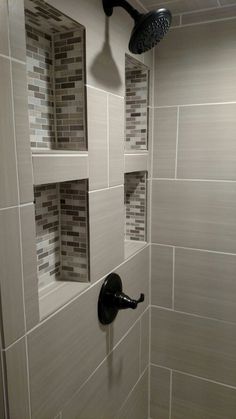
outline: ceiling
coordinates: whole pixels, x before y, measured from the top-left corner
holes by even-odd
[[[217,9],[217,12],[230,12],[230,6],[236,6],[236,0],[136,0],[140,5],[145,7],[148,10],[159,9],[157,8],[164,7],[169,8],[173,15],[181,15],[187,13],[191,13],[199,12],[204,10]]]

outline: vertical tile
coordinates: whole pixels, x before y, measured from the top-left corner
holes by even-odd
[[[236,203],[235,184],[232,182],[217,182],[197,181],[193,182],[185,181],[158,181],[154,180],[152,194],[152,241],[158,243],[225,252],[232,253],[236,253],[236,243],[235,239],[236,229],[236,221],[235,217]]]
[[[151,296],[152,300],[152,304],[164,307],[172,308],[172,299],[173,277],[173,248],[169,247],[156,245],[152,245],[151,250],[151,282],[152,294]]]
[[[144,419],[148,418],[148,372],[146,372],[135,387],[129,396],[129,397],[115,419]]]
[[[87,107],[88,129],[88,140],[89,162],[89,186],[90,190],[100,189],[108,186],[108,150],[107,137],[108,133],[107,120],[107,94],[101,91],[88,87],[87,90]]]
[[[113,95],[109,95],[108,99],[109,103],[109,162],[109,185],[114,186],[123,184],[124,180],[123,176],[124,166],[124,137],[125,133],[124,120],[124,99]]]
[[[24,0],[8,0],[9,16],[9,34],[10,42],[11,56],[17,59],[26,62],[26,56],[25,33],[25,28],[24,5]]]
[[[54,418],[61,409],[89,377],[106,357],[108,350],[108,328],[100,325],[98,320],[97,311],[97,303],[100,290],[100,284],[98,284],[59,311],[56,315],[52,316],[33,330],[28,336],[28,349],[32,415],[32,419]],[[69,419],[69,417],[63,414],[63,418]]]
[[[141,374],[149,364],[149,358],[150,338],[150,326],[149,328],[150,322],[150,313],[149,308],[144,314],[140,320],[141,324]]]
[[[143,303],[139,304],[136,310],[121,310],[118,314],[116,319],[111,326],[111,334],[110,339],[111,347],[115,346],[117,343],[124,335],[134,323],[147,308],[149,304],[149,248],[146,247],[124,263],[114,271],[122,278],[124,292],[131,297],[135,298],[139,298],[141,292],[145,294],[145,300]],[[143,358],[143,363],[145,363],[145,355]],[[145,338],[145,330],[144,332],[144,340]]]
[[[193,316],[186,314],[158,308],[152,308],[152,347],[151,362],[155,364],[194,375],[233,386],[236,386],[236,325],[232,323],[223,322],[198,316]]]
[[[5,371],[3,371],[3,362],[2,358],[3,356],[3,352],[1,352],[0,355],[0,416],[2,419],[6,419],[5,413],[6,409],[5,402]]]
[[[33,202],[33,189],[32,166],[31,153],[29,139],[29,125],[28,116],[27,93],[26,69],[25,65],[12,61],[13,100],[15,124],[16,146],[18,167],[19,187],[20,203]]]
[[[13,123],[13,112],[11,96],[10,62],[8,59],[0,58],[0,89],[1,93],[0,100],[0,165],[1,169],[0,184],[0,208],[16,205],[18,201],[17,174],[16,161],[15,144]]]
[[[173,372],[173,387],[172,418],[175,419],[200,419],[206,418],[207,419],[235,419],[236,403],[236,390],[233,388],[226,387],[222,385],[186,375]]]
[[[150,417],[153,419],[169,419],[170,399],[170,370],[158,367],[154,365],[151,365],[151,371],[150,394]]]
[[[19,212],[17,208],[11,208],[13,209],[1,210],[0,213],[0,229],[1,233],[0,238],[0,273],[1,295],[1,299],[2,319],[3,325],[4,345],[7,346],[23,335],[25,331],[24,318],[23,293],[22,286],[22,272],[21,261],[20,240],[19,217]]]
[[[25,338],[23,338],[8,349],[5,353],[5,358],[7,377],[7,389],[8,395],[9,413],[11,419],[17,419],[19,418],[30,419],[30,410],[29,391],[28,387],[27,366],[26,345]]]
[[[117,187],[101,191],[90,192],[89,197],[90,221],[90,275],[93,282],[99,279],[104,275],[108,273],[117,266],[124,260],[124,207],[123,203],[124,195],[124,187]]]
[[[22,245],[23,273],[24,283],[26,324],[27,330],[28,330],[35,326],[39,321],[39,313],[38,290],[37,265],[36,256],[36,244],[35,221],[35,217],[34,204],[29,204],[31,205],[24,206],[20,208],[21,235]]]
[[[175,178],[176,147],[177,133],[177,118],[178,112],[176,106],[171,108],[155,109],[154,112],[154,122],[153,145],[153,178]]]
[[[9,40],[8,38],[9,30],[8,23],[9,25],[8,18],[8,9],[7,0],[1,0],[0,5],[0,54],[2,54],[8,56],[9,54]]]
[[[139,341],[140,337],[139,332],[139,326],[137,323],[130,332],[95,372],[92,376],[79,392],[77,392],[62,412],[63,418],[70,419],[84,418],[85,419],[92,419],[115,418],[118,411],[126,399],[129,393],[133,388],[139,377]]]
[[[236,283],[235,279],[236,265],[236,260],[235,255],[231,255],[176,248],[175,290],[175,309],[181,311],[231,322],[236,322]]]
[[[235,155],[236,148],[235,144],[236,128],[236,123],[235,119],[236,111],[236,104],[221,104],[223,105],[196,106],[180,108],[179,136],[178,147],[178,172],[177,174],[179,178],[196,179],[205,179],[236,180],[236,159]]]

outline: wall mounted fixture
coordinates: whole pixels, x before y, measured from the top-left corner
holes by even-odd
[[[135,23],[134,27],[132,31],[130,40],[129,45],[129,49],[132,53],[136,54],[140,54],[147,51],[155,46],[159,42],[160,42],[168,31],[171,24],[172,16],[169,10],[162,8],[158,10],[154,10],[149,12],[145,14],[142,14],[135,9],[125,0],[103,0],[103,7],[106,15],[111,16],[113,12],[113,8],[118,6],[124,8],[130,15],[134,19]]]
[[[117,315],[119,310],[131,308],[132,309],[136,309],[139,303],[143,302],[145,297],[144,294],[140,294],[140,298],[138,300],[132,299],[123,293],[122,281],[119,275],[115,273],[111,273],[105,280],[100,292],[98,304],[98,313],[99,319],[102,324],[109,324],[113,322]]]

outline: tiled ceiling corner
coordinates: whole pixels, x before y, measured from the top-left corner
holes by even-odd
[[[236,17],[236,0],[138,0],[138,3],[142,6],[147,10],[151,10],[156,9],[163,7],[167,8],[171,11],[174,18],[172,26],[183,24],[188,24],[221,19],[227,19]]]

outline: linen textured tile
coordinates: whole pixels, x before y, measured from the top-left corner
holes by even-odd
[[[53,282],[58,279],[83,282],[88,280],[88,215],[87,192],[87,181],[74,181],[72,182],[63,182],[59,184],[44,185],[35,187],[35,208],[36,230],[37,256],[38,267],[39,289]]]
[[[126,56],[126,70],[125,74],[126,78],[126,139],[125,146],[126,150],[143,150],[147,149],[148,135],[148,104],[149,96],[148,98],[149,82],[149,73],[147,67]]]
[[[125,174],[125,205],[126,215],[125,232],[125,236],[126,240],[146,241],[146,197],[147,193],[146,172],[134,172],[132,173]]]

